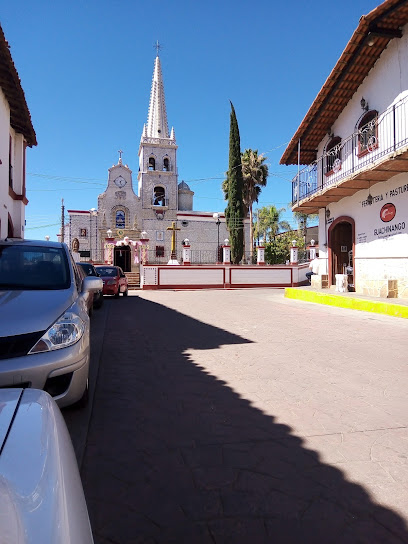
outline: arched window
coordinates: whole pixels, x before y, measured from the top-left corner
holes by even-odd
[[[165,192],[165,188],[161,186],[155,186],[154,188],[153,201],[153,205],[156,206],[164,206],[166,205]]]
[[[378,133],[377,129],[378,125],[378,112],[374,110],[370,110],[362,117],[358,125],[358,156],[360,157],[372,151],[378,147]]]
[[[333,137],[327,145],[326,150],[326,154],[325,175],[328,176],[341,170],[341,137]]]
[[[115,224],[116,228],[125,228],[125,214],[124,210],[117,210],[116,213],[115,220]]]
[[[168,171],[170,170],[170,166],[169,159],[168,157],[165,157],[163,161],[163,171]]]
[[[155,169],[155,158],[153,157],[149,157],[148,166],[148,170],[150,170],[154,171]]]

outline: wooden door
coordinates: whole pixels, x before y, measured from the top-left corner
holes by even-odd
[[[352,225],[347,222],[342,222],[336,225],[331,233],[331,244],[332,266],[332,284],[336,283],[335,275],[345,273],[345,267],[347,267],[349,263],[349,251],[353,250]]]

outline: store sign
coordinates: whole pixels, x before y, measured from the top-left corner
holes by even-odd
[[[374,236],[382,237],[386,237],[405,231],[406,227],[406,223],[404,221],[395,223],[380,227],[374,230]],[[383,205],[380,211],[380,216],[381,220],[385,223],[389,223],[395,218],[396,214],[396,206],[392,203],[388,203]]]
[[[380,213],[380,217],[383,222],[389,222],[393,220],[396,214],[396,209],[395,205],[391,203],[387,203],[381,208]]]

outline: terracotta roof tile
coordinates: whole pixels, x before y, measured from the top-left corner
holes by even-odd
[[[10,106],[10,124],[16,131],[22,133],[30,147],[37,145],[36,135],[32,124],[31,117],[26,101],[25,97],[18,74],[12,59],[8,43],[5,38],[2,28],[0,27],[0,86]]]
[[[367,15],[360,18],[359,24],[342,54],[307,113],[281,158],[280,164],[297,164],[298,158],[298,141],[301,140],[301,164],[311,164],[317,157],[317,147],[338,116],[348,103],[393,37],[381,35],[381,30],[388,30],[392,33],[400,30],[402,26],[408,23],[408,0],[387,0]],[[368,44],[370,32],[374,39],[374,43],[371,47]]]

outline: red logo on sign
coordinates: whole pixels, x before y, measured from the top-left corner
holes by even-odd
[[[380,213],[380,217],[383,222],[389,222],[394,219],[394,218],[396,214],[396,209],[395,205],[391,203],[386,203],[381,209]]]

